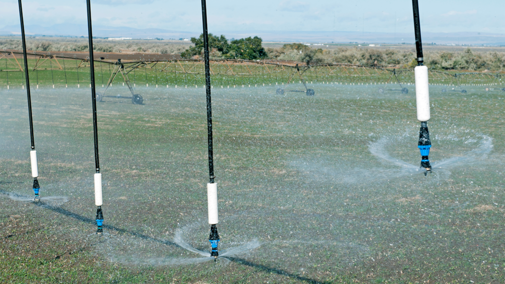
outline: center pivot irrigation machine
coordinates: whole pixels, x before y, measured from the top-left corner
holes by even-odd
[[[102,190],[102,178],[100,167],[98,140],[97,103],[107,98],[131,99],[132,104],[143,104],[142,95],[136,94],[129,79],[128,74],[137,68],[149,65],[144,61],[139,61],[124,63],[118,58],[116,62],[96,60],[100,62],[115,65],[102,94],[96,92],[91,10],[91,0],[87,0],[87,12],[88,28],[90,84],[92,104],[94,151],[95,164],[94,171],[94,182],[97,234],[102,234],[104,221]],[[220,239],[217,226],[218,222],[218,202],[216,177],[214,171],[211,90],[211,74],[215,75],[212,80],[218,81],[220,74],[216,63],[216,74],[211,71],[209,55],[209,38],[207,20],[206,0],[201,0],[204,48],[205,82],[207,121],[207,137],[209,176],[209,180],[207,184],[208,222],[210,226],[209,240],[211,247],[210,255],[216,259],[219,257],[218,246]],[[416,97],[417,118],[421,125],[419,132],[418,148],[421,155],[420,167],[425,169],[425,177],[432,169],[429,158],[431,143],[427,122],[431,119],[430,112],[428,69],[423,63],[423,55],[419,14],[418,0],[412,0],[413,6],[417,58],[418,66],[414,68]],[[306,72],[317,67],[329,70],[323,79],[333,74],[337,77],[332,70],[344,70],[349,77],[344,77],[340,71],[338,78],[352,84],[359,83],[360,73],[355,66],[351,66],[356,73],[349,74],[345,66],[328,65],[312,65],[308,61],[305,66],[271,63],[271,65],[294,68],[289,73],[287,85],[277,89],[276,94],[283,95],[287,92],[301,92],[309,96],[315,96],[315,90],[308,88],[304,76],[309,77],[311,72]],[[31,149],[30,153],[35,201],[39,201],[39,190],[37,160],[34,135],[27,54],[21,0],[19,0],[19,6],[24,62],[31,144]],[[404,87],[397,76],[399,72],[411,72],[411,70],[387,70],[380,68],[373,68],[377,78],[386,78],[381,75],[390,75],[387,83],[392,82],[393,76],[401,89],[386,89],[390,91],[399,91],[403,94],[408,94],[408,89]],[[107,91],[120,73],[132,96],[105,96]],[[292,81],[296,73],[306,90],[286,89]],[[463,77],[480,73],[461,73],[449,76],[445,71],[431,74],[453,77],[461,82]],[[273,77],[266,64],[259,64],[255,67],[262,66],[271,74],[263,78]],[[228,71],[235,74],[232,67],[226,62],[220,66],[228,66]],[[177,61],[186,76],[191,70],[185,70],[182,64]],[[198,87],[196,74],[201,74],[194,71],[195,77],[195,86]],[[177,75],[177,66],[174,62],[174,74]],[[490,78],[499,79],[501,75],[497,74]],[[196,61],[187,61],[194,63],[193,68],[200,63]],[[245,65],[249,71],[249,74],[253,77],[252,71]],[[383,93],[384,89],[380,88],[378,92]],[[365,72],[369,73],[366,68],[361,68]],[[147,87],[147,72],[145,75]],[[167,60],[166,67],[170,66]]]
[[[300,68],[298,64],[295,64],[297,65],[293,67],[295,71],[291,73],[288,80],[286,87],[287,88],[293,79],[294,82],[293,75],[298,74],[300,80],[303,84],[305,88],[305,90],[288,90],[287,92],[297,92],[306,93],[307,96],[313,96],[315,95],[315,91],[313,89],[309,89],[306,84],[305,80],[303,78],[303,74],[311,67],[309,63],[307,61],[307,65],[301,68]],[[282,88],[279,88],[276,90],[276,94],[283,95],[286,91]]]
[[[124,65],[119,58],[118,61],[114,63],[115,66],[112,72],[105,88],[102,93],[97,93],[96,100],[102,102],[104,98],[130,99],[133,104],[143,104],[143,97],[140,95],[135,93],[133,88],[128,77],[128,74],[140,66],[145,64],[145,62],[133,62],[132,65],[128,65],[125,69]],[[110,86],[111,86],[114,80],[118,74],[122,75],[123,79],[130,91],[132,96],[131,97],[127,97],[119,95],[115,96],[106,96],[105,94]]]
[[[391,72],[391,76],[389,78],[387,82],[391,82],[393,77],[395,78],[397,83],[400,87],[400,89],[388,89],[380,88],[379,87],[378,92],[382,94],[385,90],[390,91],[399,91],[403,94],[408,94],[409,91],[408,88],[404,87],[400,81],[397,76],[397,72],[403,72],[405,71],[410,72],[410,70],[398,70],[398,71],[395,69],[391,70],[387,70]]]

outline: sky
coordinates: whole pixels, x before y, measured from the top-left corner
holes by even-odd
[[[229,0],[207,0],[209,32],[216,34],[224,34],[233,32],[250,33],[261,31],[296,32],[325,31],[345,31],[367,33],[413,33],[412,0],[390,0],[386,1],[368,0],[339,1],[331,0],[257,0],[251,1]],[[197,34],[201,33],[201,0],[102,0],[92,2],[93,25],[103,27],[125,27],[141,29],[152,28],[188,32]],[[422,28],[423,32],[451,33],[466,32],[505,34],[505,18],[503,14],[505,7],[505,0],[472,1],[468,0],[419,0]],[[23,7],[27,34],[31,25],[50,27],[54,25],[86,25],[86,0],[23,0]],[[0,27],[19,25],[17,0],[0,0]]]

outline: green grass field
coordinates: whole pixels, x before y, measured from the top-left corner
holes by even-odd
[[[222,62],[212,62],[211,67],[213,87],[244,86],[280,85],[294,82],[301,83],[301,78],[294,68],[290,67],[261,64],[234,64]],[[128,74],[132,86],[169,87],[200,87],[205,84],[204,75],[204,66],[202,62],[177,61],[143,65]],[[399,70],[395,78],[391,70],[368,68],[325,66],[311,67],[304,73],[302,78],[309,83],[372,84],[398,82],[408,85],[414,83],[414,75],[413,70]],[[42,59],[38,64],[36,59],[29,59],[30,83],[33,86],[77,87],[88,86],[90,82],[89,65],[73,59],[46,60]],[[455,77],[455,74],[466,73],[459,71],[436,71],[431,71],[430,84],[453,86],[504,86],[503,74],[492,72],[471,73]],[[24,75],[16,62],[12,59],[2,58],[0,62],[0,88],[20,88],[25,84]],[[95,62],[95,81],[98,87],[106,85],[114,69],[114,65],[100,62]],[[120,74],[112,84],[122,85],[124,81]],[[18,59],[19,65],[23,64],[22,59]]]
[[[233,254],[214,263],[181,246],[178,237],[195,249],[209,251],[206,198],[207,168],[205,93],[204,88],[136,88],[144,98],[144,105],[134,105],[128,100],[109,98],[98,104],[99,135],[104,197],[105,236],[95,236],[93,180],[94,168],[90,89],[40,87],[33,90],[34,127],[39,164],[42,204],[18,201],[32,196],[29,157],[30,145],[25,91],[19,88],[0,91],[0,226],[0,283],[266,283],[505,283],[504,230],[505,203],[504,182],[505,135],[502,130],[504,122],[505,92],[497,89],[486,92],[483,86],[467,87],[468,93],[444,92],[442,86],[431,86],[432,118],[429,123],[433,146],[430,156],[435,170],[426,177],[417,168],[421,160],[417,144],[419,123],[416,119],[415,94],[411,85],[408,96],[396,91],[377,92],[377,86],[314,84],[315,97],[292,91],[276,96],[276,86],[213,89],[215,162],[219,199],[221,252],[243,246]],[[126,87],[116,85],[109,91],[113,94],[129,94]],[[302,84],[286,86],[286,91],[303,89]],[[243,249],[252,242],[258,242],[260,247]]]

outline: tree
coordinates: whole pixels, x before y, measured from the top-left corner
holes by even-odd
[[[244,39],[232,40],[230,44],[223,34],[219,37],[209,34],[209,50],[215,49],[221,53],[224,58],[235,59],[244,59],[251,60],[267,58],[268,56],[262,45],[262,39],[256,36],[253,38],[249,37]],[[190,58],[196,55],[202,55],[204,46],[203,38],[203,34],[198,38],[191,38],[192,43],[196,45],[189,48],[180,55],[184,58]]]
[[[323,59],[317,56],[318,55],[322,55],[323,51],[322,49],[316,49],[318,50],[310,49],[310,48],[304,52],[301,58],[301,61],[305,62],[307,66],[311,65],[317,65],[323,63]]]
[[[229,46],[228,41],[223,34],[220,37],[209,34],[209,50],[216,49],[223,54],[227,54],[229,51]],[[184,58],[190,58],[196,55],[202,55],[203,53],[204,44],[203,37],[202,33],[199,38],[192,37],[191,42],[196,45],[192,47],[180,54]]]
[[[224,54],[225,58],[242,59],[251,60],[262,59],[268,57],[267,53],[262,46],[262,39],[256,36],[254,38],[250,37],[242,39],[233,40],[230,45],[230,53]]]

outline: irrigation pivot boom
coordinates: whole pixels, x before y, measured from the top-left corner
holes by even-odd
[[[414,19],[415,37],[416,43],[417,59],[418,65],[415,69],[416,104],[417,108],[417,117],[421,124],[419,135],[418,146],[421,156],[421,167],[426,169],[425,176],[429,172],[431,172],[431,165],[429,159],[429,154],[431,146],[431,140],[430,140],[427,122],[430,118],[429,88],[428,75],[428,68],[423,65],[423,57],[421,31],[419,13],[418,0],[412,0]]]
[[[94,184],[95,194],[95,203],[97,207],[96,219],[97,229],[97,234],[101,235],[103,232],[103,220],[104,222],[103,214],[101,206],[103,205],[102,194],[102,180],[100,171],[99,156],[98,140],[97,117],[96,94],[94,66],[93,45],[92,26],[91,7],[90,0],[87,0],[87,11],[88,29],[89,51],[90,73],[91,90],[92,98],[93,124],[94,142],[95,164]]]
[[[126,67],[124,65],[119,58],[118,61],[114,63],[114,68],[108,81],[103,92],[97,94],[96,100],[102,102],[104,97],[113,98],[118,98],[131,99],[133,104],[143,104],[143,99],[141,95],[135,93],[133,88],[128,77],[129,73],[141,65],[146,63],[141,62],[137,62],[133,65]],[[124,97],[119,95],[117,96],[106,96],[105,94],[108,89],[118,74],[121,74],[130,91],[132,95],[131,97]]]
[[[32,108],[29,77],[27,58],[26,43],[24,24],[23,13],[22,8],[22,4],[21,0],[18,0],[20,20],[21,31],[23,52],[24,60],[24,69],[25,75],[27,96],[28,108],[29,121],[31,144],[31,149],[30,153],[31,163],[32,176],[34,180],[33,185],[34,196],[34,201],[37,202],[40,200],[39,193],[40,189],[40,185],[38,181],[38,168],[36,151],[35,147],[34,130],[33,123]]]

